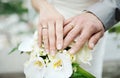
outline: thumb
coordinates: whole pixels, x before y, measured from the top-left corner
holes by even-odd
[[[93,49],[97,43],[103,35],[103,32],[99,32],[95,34],[89,39],[88,43],[88,47],[91,49]]]

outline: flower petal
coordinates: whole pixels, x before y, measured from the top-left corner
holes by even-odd
[[[26,52],[32,51],[33,47],[33,39],[29,39],[25,40],[19,45],[18,50]]]
[[[28,61],[24,66],[24,71],[26,78],[44,78],[45,70],[44,62],[42,58],[38,57],[40,58],[33,59],[32,61]],[[42,67],[42,65],[43,65],[43,66]]]
[[[47,75],[46,73],[45,78],[69,78],[72,74],[73,71],[72,70],[71,60],[70,57],[69,57],[66,55],[62,53],[57,53],[56,57],[57,59],[61,59],[62,61],[62,68],[59,69],[61,70],[55,70],[53,66],[54,62],[50,63],[47,68]]]
[[[92,59],[92,52],[86,47],[88,46],[84,46],[82,50],[80,50],[77,54],[77,61],[80,63],[89,64],[90,66],[90,62]]]

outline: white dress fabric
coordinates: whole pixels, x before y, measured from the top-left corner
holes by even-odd
[[[81,13],[81,11],[85,10],[86,9],[94,4],[99,1],[101,0],[47,0],[65,17],[65,19],[72,17]],[[102,65],[104,53],[104,49],[105,39],[101,39],[94,49],[93,52],[93,60],[91,62],[91,66],[87,65],[82,65],[83,69],[84,68],[91,73],[97,77],[95,78],[102,78]]]
[[[76,15],[80,14],[82,10],[84,10],[95,3],[99,1],[100,0],[47,0],[60,12],[66,19]]]

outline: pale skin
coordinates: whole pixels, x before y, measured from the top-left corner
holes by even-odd
[[[50,4],[45,0],[32,0],[33,5],[38,12],[40,12],[40,16],[38,28],[39,34],[39,44],[41,47],[42,41],[43,40],[46,52],[50,52],[51,55],[55,55],[56,51],[56,49],[62,49],[63,47],[63,29],[64,17]],[[46,27],[44,30],[43,27]]]
[[[90,13],[83,13],[81,14],[67,20],[66,20],[65,24],[67,25],[64,27],[64,35],[66,35],[64,41],[64,47],[66,47],[77,37],[75,44],[73,45],[69,52],[72,54],[74,54],[79,50],[88,42],[88,47],[91,49],[93,49],[96,44],[97,44],[98,40],[102,37],[104,33],[104,29],[103,25],[96,16]],[[70,26],[72,25],[73,27]]]
[[[39,36],[38,34],[39,42],[40,47],[43,41],[45,48],[46,52],[51,53],[49,54],[54,55],[56,54],[56,50],[59,49],[59,50],[62,49],[66,48],[77,36],[76,42],[72,47],[69,52],[72,54],[75,54],[78,50],[82,48],[85,43],[88,42],[88,47],[91,49],[93,49],[96,44],[101,37],[102,37],[104,33],[104,29],[103,25],[99,19],[94,15],[90,13],[83,13],[74,17],[71,18],[67,20],[65,20],[63,16],[49,3],[45,0],[32,0],[33,7],[40,13],[39,23],[38,24],[38,28]],[[62,38],[65,37],[64,39]]]

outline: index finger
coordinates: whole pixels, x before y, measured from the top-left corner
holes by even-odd
[[[76,41],[76,43],[74,44],[70,50],[70,53],[73,54],[77,53],[78,51],[79,50],[83,47],[88,40],[92,34],[92,32],[87,32],[90,30],[88,29],[84,29],[81,33],[81,34]]]

